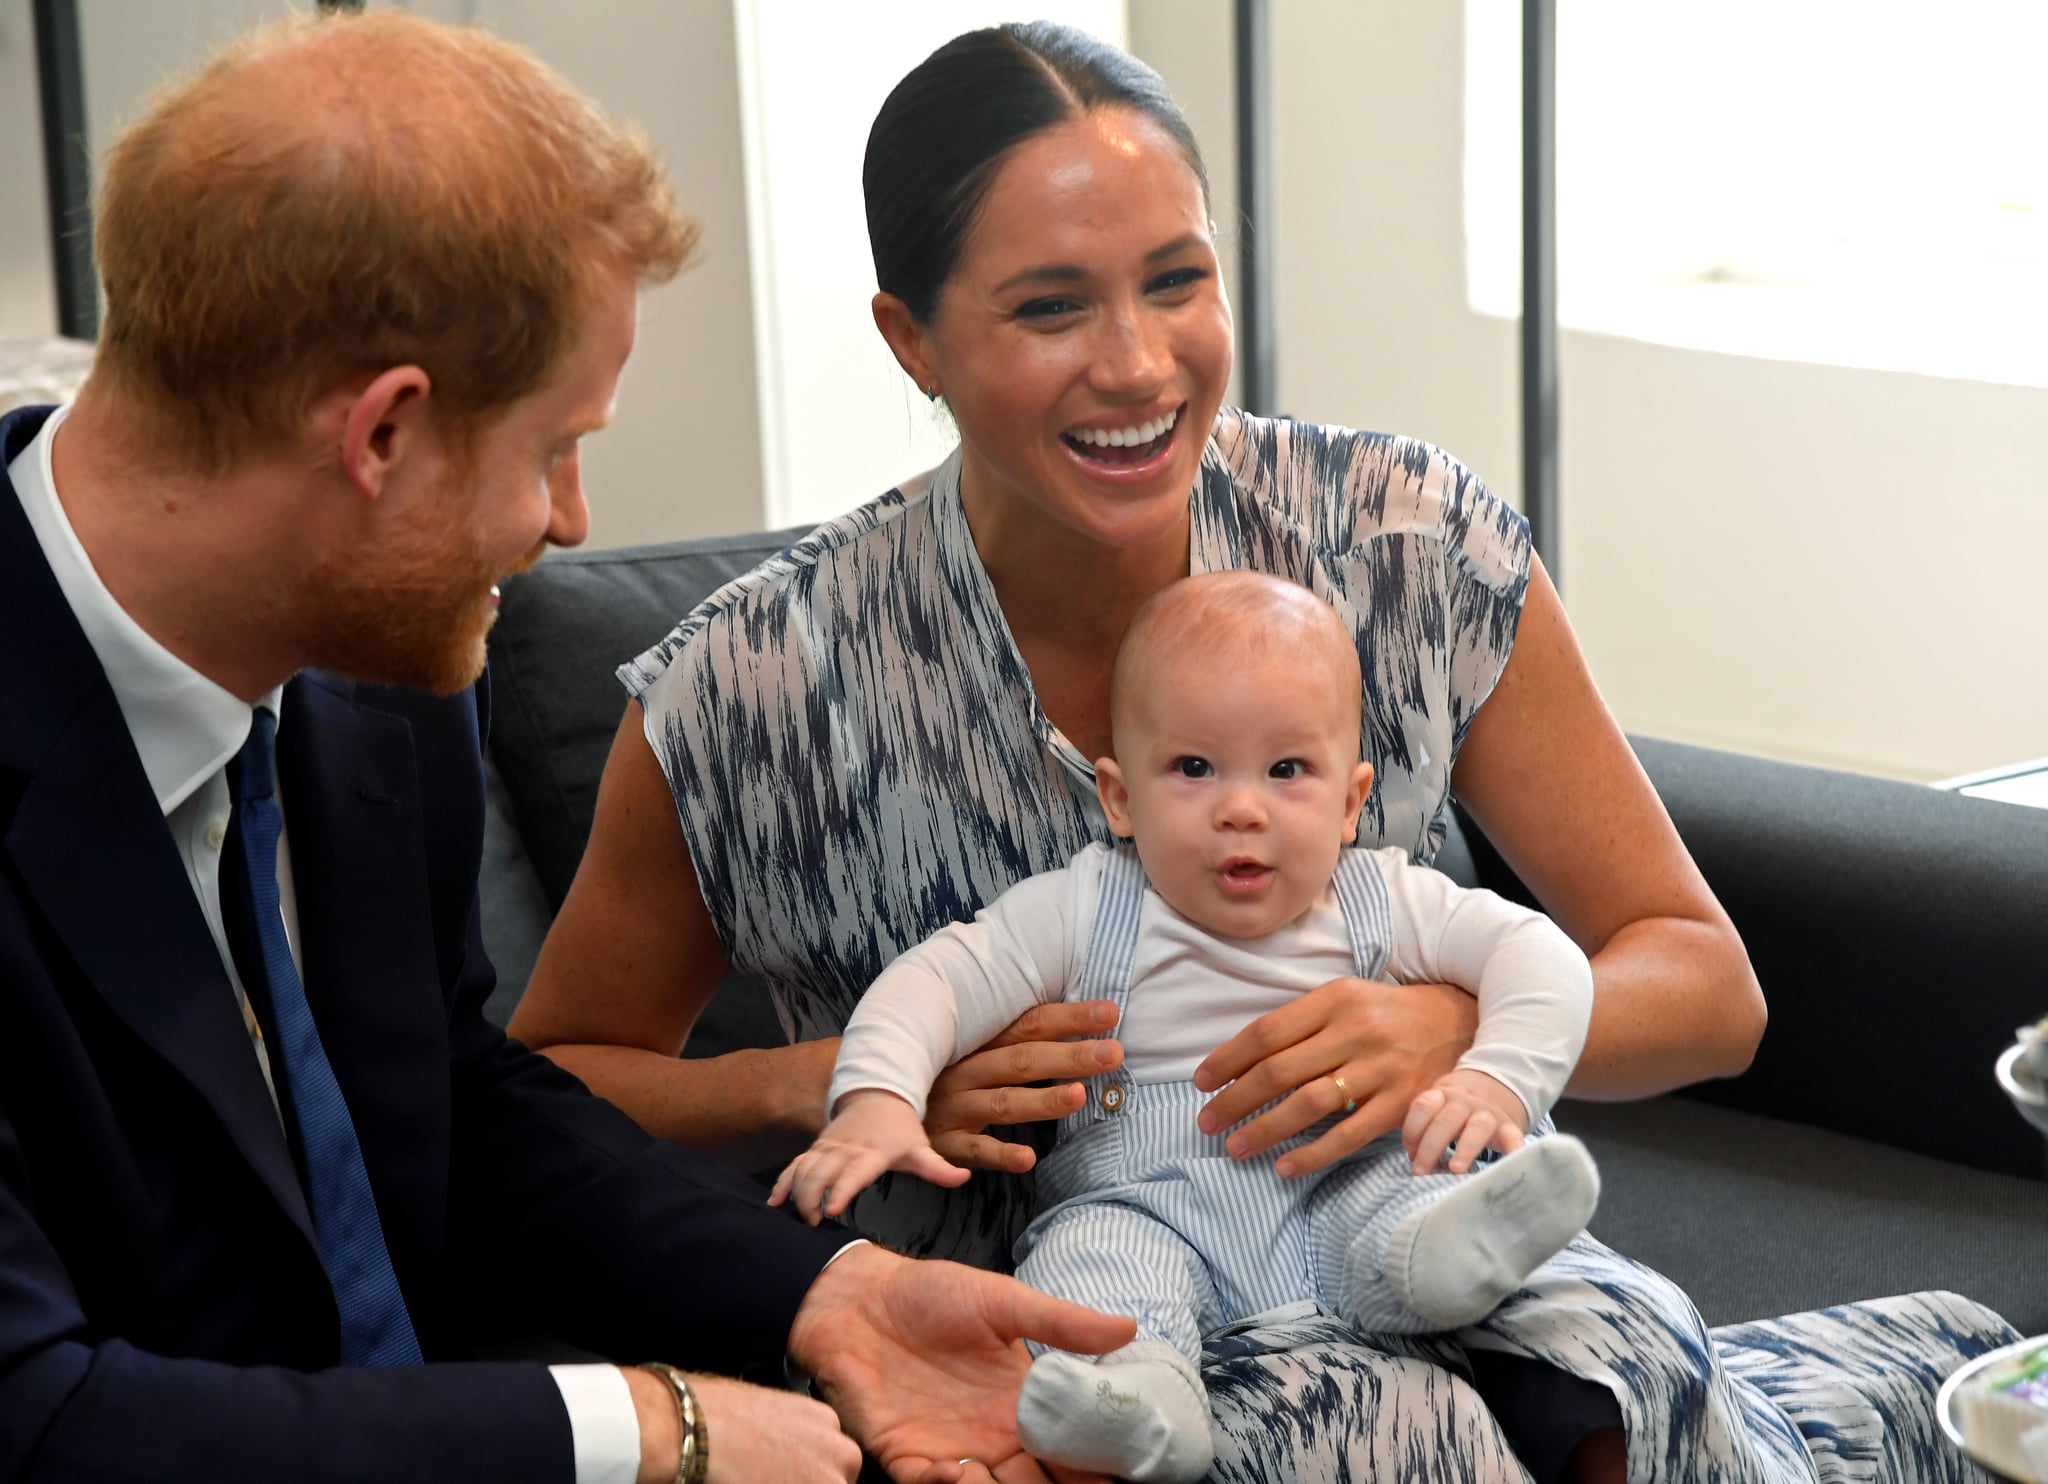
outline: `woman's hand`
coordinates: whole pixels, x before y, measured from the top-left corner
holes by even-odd
[[[1347,978],[1332,981],[1257,1019],[1209,1055],[1194,1071],[1195,1085],[1205,1091],[1223,1089],[1204,1106],[1197,1122],[1210,1135],[1251,1118],[1226,1141],[1227,1151],[1239,1159],[1265,1151],[1345,1107],[1347,1092],[1356,1109],[1311,1144],[1282,1156],[1275,1168],[1284,1178],[1318,1171],[1401,1126],[1417,1096],[1451,1071],[1471,1043],[1479,1020],[1474,997],[1448,983],[1397,985]],[[1250,1116],[1275,1099],[1282,1100],[1256,1117]]]
[[[982,1132],[989,1126],[1058,1119],[1079,1109],[1084,1095],[1078,1080],[1121,1065],[1124,1050],[1114,1039],[1071,1039],[1098,1036],[1116,1024],[1116,1010],[1108,1000],[1036,1005],[974,1053],[953,1064],[933,1083],[924,1124],[933,1148],[944,1159],[961,1168],[1021,1172],[1031,1169],[1036,1156],[1029,1146],[1007,1143]]]

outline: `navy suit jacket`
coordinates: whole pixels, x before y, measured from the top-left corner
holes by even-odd
[[[480,735],[488,688],[443,699],[305,673],[286,687],[278,739],[308,998],[358,1132],[393,1262],[428,1362],[426,1368],[338,1368],[337,1315],[294,1164],[219,957],[107,680],[43,558],[3,469],[41,427],[43,409],[0,418],[0,930],[0,1479],[551,1480],[573,1477],[568,1416],[543,1365],[467,1361],[466,1334],[492,1310],[604,1354],[730,1371],[777,1366],[801,1295],[846,1233],[813,1230],[764,1207],[758,1187],[712,1160],[652,1139],[572,1077],[491,1028],[480,1012],[494,978],[479,941],[476,904],[483,817]]]

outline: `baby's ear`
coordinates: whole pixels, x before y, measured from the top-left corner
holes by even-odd
[[[1372,764],[1361,761],[1354,767],[1346,795],[1342,839],[1346,844],[1355,842],[1363,804],[1369,794],[1374,774]]]
[[[1135,834],[1129,810],[1129,794],[1119,766],[1113,757],[1104,757],[1096,760],[1095,767],[1097,791],[1111,829],[1119,837],[1129,838]]]

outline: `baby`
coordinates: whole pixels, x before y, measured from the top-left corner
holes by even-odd
[[[1194,576],[1165,589],[1137,614],[1118,654],[1112,685],[1113,756],[1096,762],[1098,790],[1111,829],[1132,844],[1088,846],[1065,869],[1023,880],[978,915],[895,959],[862,999],[846,1030],[829,1092],[830,1124],[780,1176],[770,1202],[792,1200],[807,1218],[836,1214],[886,1169],[953,1186],[969,1177],[932,1150],[921,1120],[934,1077],[1040,1001],[1104,997],[1118,1003],[1125,1065],[1091,1080],[1038,1176],[1046,1208],[1019,1241],[1017,1275],[1047,1292],[1138,1318],[1138,1339],[1094,1361],[1052,1351],[1037,1355],[1018,1398],[1019,1435],[1038,1458],[1142,1481],[1195,1481],[1207,1473],[1213,1452],[1199,1364],[1202,1335],[1254,1316],[1311,1302],[1369,1332],[1449,1331],[1478,1321],[1578,1233],[1595,1208],[1599,1178],[1583,1146],[1564,1134],[1523,1142],[1559,1096],[1585,1039],[1593,991],[1586,957],[1544,917],[1410,863],[1402,850],[1350,850],[1373,771],[1358,759],[1362,685],[1353,639],[1331,608],[1304,588],[1257,573]],[[1342,1112],[1261,1156],[1236,1160],[1195,1122],[1207,1097],[1190,1080],[1199,1061],[1253,1019],[1332,978],[1474,985],[1480,1024],[1472,1049],[1412,1105],[1403,1131],[1319,1173],[1282,1179],[1274,1162],[1356,1108],[1339,1068],[1316,1071],[1343,1100]],[[1488,1147],[1504,1155],[1465,1174]]]

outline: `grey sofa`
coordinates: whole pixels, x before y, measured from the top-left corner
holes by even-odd
[[[1689,846],[1744,935],[1771,1006],[1771,1025],[1755,1064],[1743,1077],[1636,1104],[1564,1104],[1558,1122],[1587,1140],[1604,1172],[1594,1234],[1680,1280],[1713,1325],[1917,1289],[1951,1289],[1990,1304],[2024,1333],[2048,1332],[2048,1191],[2042,1142],[1997,1091],[1991,1065],[2018,1025],[2048,1012],[2048,812],[1648,739],[1632,740]],[[505,585],[501,618],[490,640],[494,707],[483,925],[502,980],[490,1013],[507,1018],[587,839],[601,768],[625,703],[612,668],[657,639],[701,598],[801,533],[787,532],[554,557]],[[780,1039],[760,988],[736,978],[720,989],[684,1054],[707,1055]],[[1481,835],[1460,825],[1437,863],[1461,879],[1521,893]]]

